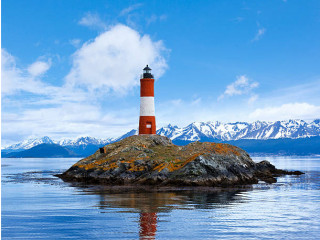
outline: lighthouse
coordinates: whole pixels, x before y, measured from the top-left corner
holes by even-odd
[[[152,74],[151,73],[151,69],[148,65],[143,69],[143,73],[142,76],[140,80],[140,108],[139,131],[139,135],[148,134],[156,134],[155,108],[154,105],[154,78]]]

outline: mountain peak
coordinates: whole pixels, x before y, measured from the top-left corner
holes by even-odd
[[[49,142],[54,142],[47,136],[45,136],[41,138],[41,140]]]
[[[167,128],[178,128],[178,126],[177,125],[173,125],[169,123],[166,127]]]
[[[320,119],[316,119],[312,121],[312,123],[319,124],[320,124]]]

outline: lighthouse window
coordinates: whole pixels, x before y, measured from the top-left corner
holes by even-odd
[[[146,127],[147,128],[151,128],[151,124],[147,124]]]

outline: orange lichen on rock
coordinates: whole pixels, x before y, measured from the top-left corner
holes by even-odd
[[[158,172],[162,171],[166,166],[166,163],[162,163],[153,168],[153,170],[158,170]]]
[[[85,170],[96,169],[100,169],[107,171],[118,168],[122,163],[129,172],[144,171],[149,169],[160,172],[166,169],[170,172],[176,171],[184,167],[190,162],[194,161],[199,156],[207,154],[230,155],[240,156],[241,154],[238,148],[229,144],[204,142],[206,143],[194,142],[184,146],[176,146],[167,138],[159,136],[151,137],[152,141],[149,136],[132,136],[118,142],[105,146],[103,154],[99,150],[94,154],[84,159],[73,165],[73,166],[85,169]],[[140,163],[135,163],[135,161],[140,161]]]
[[[217,154],[227,155],[228,154],[233,154],[239,156],[240,156],[239,150],[238,152],[235,147],[231,145],[227,144],[218,143],[214,143],[213,146],[214,149]]]
[[[107,159],[100,159],[93,161],[88,162],[88,160],[87,159],[83,159],[83,160],[73,165],[74,166],[76,166],[80,168],[85,168],[83,169],[87,170],[98,167],[103,164],[104,164],[109,160]]]
[[[188,163],[194,160],[203,153],[197,153],[195,154],[194,154],[190,157],[182,160],[180,159],[175,159],[161,163],[155,167],[154,166],[153,170],[158,170],[156,171],[160,172],[164,169],[167,168],[169,172],[175,171],[182,168]]]
[[[111,163],[104,167],[102,169],[106,171],[109,170],[114,169],[118,167],[118,162],[114,162],[112,163]]]
[[[141,171],[145,171],[146,169],[146,167],[144,166],[135,165],[134,163],[132,164],[131,164],[129,169],[127,170],[132,172]]]
[[[183,167],[186,163],[186,162],[187,161],[183,162],[179,159],[174,159],[176,160],[171,161],[168,165],[167,167],[170,172],[175,171]]]
[[[204,153],[197,153],[193,155],[186,160],[181,167],[185,166],[186,164],[194,160],[199,156],[203,154]]]

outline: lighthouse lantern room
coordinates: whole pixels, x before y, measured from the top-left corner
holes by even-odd
[[[156,134],[155,110],[154,103],[154,78],[150,71],[152,70],[148,65],[143,69],[143,73],[142,76],[140,80],[140,108],[139,131],[139,135],[148,134]]]

